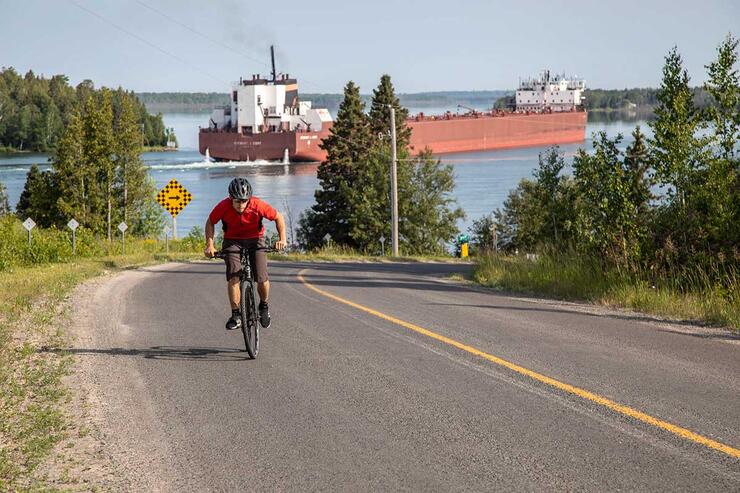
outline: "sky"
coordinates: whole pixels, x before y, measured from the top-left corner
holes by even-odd
[[[359,85],[363,93],[371,92],[384,72],[390,74],[398,93],[455,90],[506,90],[515,88],[519,78],[535,75],[544,68],[585,78],[590,88],[656,87],[660,81],[663,57],[676,44],[695,86],[705,81],[705,67],[715,56],[717,46],[728,32],[740,37],[740,1],[732,0],[509,1],[487,0],[377,0],[363,2],[348,0],[313,1],[271,0],[0,0],[0,67],[13,67],[22,74],[30,69],[42,75],[66,74],[74,84],[89,78],[98,86],[121,87],[139,92],[228,92],[232,80],[269,72],[269,45],[276,46],[277,70],[298,78],[301,92],[339,93],[349,79]]]

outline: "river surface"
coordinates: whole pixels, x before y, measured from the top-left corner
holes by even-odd
[[[317,164],[286,164],[261,161],[250,162],[209,163],[197,152],[198,127],[208,121],[208,114],[164,114],[165,125],[174,128],[181,147],[177,151],[143,153],[142,158],[159,189],[172,179],[176,179],[193,194],[193,201],[177,216],[177,229],[180,236],[184,235],[194,226],[201,227],[214,204],[225,197],[228,183],[235,176],[245,176],[252,184],[256,195],[266,200],[280,210],[297,225],[299,213],[314,204],[314,192],[319,186],[316,176]],[[545,146],[516,149],[439,155],[442,162],[453,166],[456,178],[454,196],[467,215],[458,225],[465,232],[475,220],[501,207],[508,194],[522,178],[529,178],[537,166],[539,153],[546,151]],[[43,154],[0,154],[0,181],[6,185],[11,207],[15,207],[22,192],[28,170],[32,164],[38,164],[43,169],[49,169],[48,156]],[[578,148],[592,149],[592,134],[602,130],[612,137],[621,132],[625,138],[622,149],[632,140],[630,134],[638,123],[646,135],[652,136],[646,121],[594,121],[596,115],[590,114],[585,140],[582,144],[562,145],[562,149],[569,167]],[[436,113],[428,108],[422,109],[427,114]]]

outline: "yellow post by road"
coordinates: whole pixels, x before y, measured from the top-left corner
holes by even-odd
[[[468,256],[468,243],[466,242],[461,245],[461,258],[467,258]]]

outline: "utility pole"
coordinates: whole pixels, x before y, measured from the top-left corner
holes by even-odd
[[[390,111],[391,141],[392,162],[391,165],[391,190],[392,212],[392,256],[396,257],[399,255],[398,244],[399,235],[398,234],[398,207],[397,184],[397,154],[396,131],[395,110],[392,105],[389,105]]]

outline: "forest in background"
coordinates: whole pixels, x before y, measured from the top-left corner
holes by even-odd
[[[454,108],[458,105],[479,109],[492,107],[501,108],[514,107],[514,90],[492,90],[490,91],[446,91],[398,94],[399,101],[404,107],[421,108]],[[229,95],[225,93],[145,92],[136,95],[151,113],[183,112],[206,113],[217,106],[229,104]],[[587,109],[591,111],[618,111],[641,110],[651,112],[657,103],[658,88],[633,88],[629,89],[587,89],[585,93]],[[320,93],[301,93],[301,98],[312,102],[315,107],[328,108],[332,114],[336,114],[344,94]],[[703,87],[691,88],[695,105],[699,108],[705,108],[712,100]],[[362,101],[366,106],[371,103],[372,95],[365,94],[360,96]]]
[[[22,76],[11,67],[2,67],[0,71],[0,151],[17,151],[52,152],[56,147],[66,127],[74,115],[79,112],[89,97],[100,92],[91,80],[84,80],[74,87],[69,84],[69,78],[64,75],[55,75],[50,78],[40,77],[30,70]],[[119,87],[111,93],[113,108],[117,111],[121,107],[123,99],[130,99],[138,122],[141,126],[145,146],[167,146],[168,132],[164,124],[161,114],[152,115],[132,91],[127,91]]]

